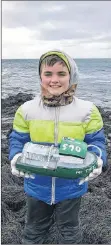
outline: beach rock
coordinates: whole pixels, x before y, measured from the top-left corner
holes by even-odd
[[[1,217],[2,223],[2,244],[22,244],[22,232],[24,227],[25,221],[25,217],[27,208],[26,203],[26,197],[23,190],[23,178],[19,178],[11,174],[10,167],[10,163],[8,159],[8,135],[12,128],[12,124],[14,115],[18,107],[25,102],[33,98],[33,94],[27,95],[29,94],[19,93],[15,96],[11,96],[5,99],[2,99],[2,143],[1,147],[2,157],[2,204],[2,213]],[[81,224],[83,235],[83,239],[82,244],[111,244],[111,145],[110,147],[111,139],[111,129],[110,116],[111,112],[99,107],[98,108],[102,115],[104,123],[104,129],[106,138],[106,142],[108,159],[108,166],[100,176],[92,181],[89,182],[88,192],[83,196],[81,205],[80,214]],[[50,230],[46,239],[46,244],[58,244],[56,221]]]

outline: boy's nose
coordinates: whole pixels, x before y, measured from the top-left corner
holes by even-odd
[[[55,84],[59,82],[58,76],[52,76],[51,82]]]

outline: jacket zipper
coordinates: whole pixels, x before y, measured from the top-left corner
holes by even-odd
[[[56,147],[58,145],[57,140],[58,142],[58,128],[59,114],[59,108],[57,107],[55,107],[55,118],[54,133],[54,142]],[[51,205],[55,203],[55,181],[56,177],[52,177],[52,194],[51,201]]]

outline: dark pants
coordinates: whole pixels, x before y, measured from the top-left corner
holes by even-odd
[[[54,243],[63,244],[74,244],[72,243],[80,244],[81,242],[81,231],[79,221],[79,212],[81,200],[81,198],[69,199],[58,203],[53,205],[49,205],[39,200],[33,199],[35,198],[28,197],[27,202],[28,202],[27,209],[28,207],[27,214],[27,218],[25,228],[23,234],[23,238],[22,243],[25,244],[40,244],[47,243],[46,240],[50,228],[53,227],[54,219],[55,221],[57,230],[56,234],[52,234],[53,236],[58,234],[58,239],[59,240]]]

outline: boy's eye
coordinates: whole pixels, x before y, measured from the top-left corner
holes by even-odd
[[[67,74],[61,73],[60,72],[59,76],[65,76]]]
[[[66,76],[66,73],[62,72],[58,73],[59,76]]]
[[[44,76],[51,76],[51,74],[47,74]]]
[[[53,74],[50,72],[45,72],[44,75],[48,77],[52,76]],[[66,73],[64,72],[58,72],[58,74],[56,75],[61,76],[66,76]]]
[[[49,73],[45,73],[45,76],[51,76],[53,74]]]

